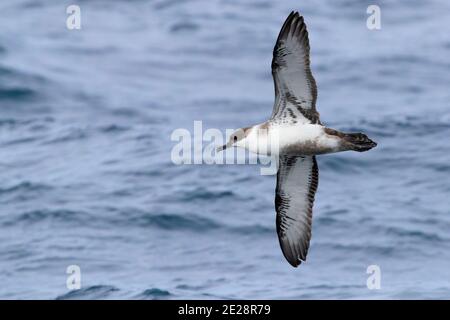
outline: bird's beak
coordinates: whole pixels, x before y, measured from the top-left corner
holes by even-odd
[[[232,142],[228,142],[228,143],[222,146],[220,146],[216,148],[216,152],[219,152],[224,150],[234,145],[233,144]]]
[[[219,152],[225,150],[227,147],[227,145],[222,145],[224,146],[220,146],[216,148],[216,152]]]

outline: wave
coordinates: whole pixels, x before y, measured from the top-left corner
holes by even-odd
[[[166,213],[156,214],[149,212],[132,209],[118,209],[106,207],[93,211],[66,209],[39,209],[27,211],[17,214],[11,213],[4,216],[1,220],[2,226],[28,225],[42,223],[57,223],[69,225],[81,225],[87,227],[95,227],[99,224],[105,225],[108,224],[114,227],[126,228],[130,227],[145,228],[152,228],[167,231],[188,231],[205,233],[218,231],[243,235],[258,235],[262,236],[274,233],[274,227],[254,223],[250,223],[246,225],[240,225],[224,223],[211,218],[204,217],[194,214],[172,214]],[[21,186],[15,186],[16,190],[20,190]]]
[[[18,87],[14,87],[12,88],[0,88],[0,100],[9,100],[13,101],[22,100],[29,100],[33,99],[36,95],[36,91],[33,90],[29,88]]]
[[[32,101],[35,102],[40,96],[38,88],[41,84],[47,83],[47,79],[41,76],[20,71],[10,67],[0,66],[0,101],[7,102],[12,102],[16,103]]]
[[[0,188],[0,196],[3,194],[7,194],[15,192],[19,192],[24,193],[28,192],[41,191],[47,191],[51,189],[52,189],[52,187],[48,185],[37,183],[33,183],[28,181],[24,181],[6,188]]]
[[[135,297],[135,298],[140,299],[150,299],[154,300],[159,299],[166,299],[171,296],[173,295],[168,291],[156,288],[150,288],[152,289],[147,289]]]
[[[89,214],[83,211],[77,210],[71,210],[65,209],[55,210],[43,209],[41,210],[33,210],[24,212],[17,215],[12,214],[8,214],[3,220],[5,220],[1,223],[5,226],[12,226],[20,224],[34,224],[42,222],[50,221],[55,222],[59,222],[73,225],[74,223],[81,224],[86,224],[84,223],[95,221]]]
[[[121,290],[113,286],[107,285],[96,285],[85,288],[82,288],[77,290],[73,290],[65,294],[56,297],[56,300],[76,300],[80,299],[85,300],[100,299],[104,299],[109,297],[113,294]]]
[[[82,140],[87,138],[89,134],[88,134],[87,130],[80,128],[70,128],[69,130],[63,133],[59,133],[56,137],[46,140],[43,144],[50,144],[63,143],[72,141],[77,140]]]
[[[12,185],[4,187],[0,187],[0,203],[5,204],[12,204],[37,199],[43,195],[47,192],[51,191],[55,188],[49,185],[41,183],[37,183],[26,181],[25,181]]]
[[[207,200],[216,199],[221,199],[236,196],[234,192],[230,190],[216,191],[206,189],[202,188],[198,188],[196,189],[183,192],[178,198],[178,200],[183,201]]]
[[[127,219],[122,221],[124,224],[142,227],[154,227],[165,230],[186,230],[199,231],[203,230],[206,231],[220,228],[220,224],[211,219],[206,218],[195,215],[191,215],[165,214],[145,214],[136,214],[127,217]]]
[[[427,232],[419,230],[401,228],[397,227],[389,227],[386,231],[386,232],[389,236],[389,234],[396,236],[395,237],[399,239],[403,238],[407,238],[411,240],[416,240],[434,242],[432,243],[439,242],[443,242],[447,240],[445,239],[435,233]]]

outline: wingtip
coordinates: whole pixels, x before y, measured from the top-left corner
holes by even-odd
[[[292,267],[297,268],[300,266],[302,261],[300,260],[299,260],[296,262],[295,262],[288,260],[289,263]]]
[[[304,22],[304,17],[297,11],[296,10],[293,16],[293,19],[296,19],[296,23],[299,24],[303,24]]]
[[[295,10],[291,11],[290,16],[292,15],[297,17],[302,18],[303,16],[298,12],[300,11],[293,11]]]
[[[296,29],[296,26],[300,26],[305,24],[303,16],[297,11],[292,11],[286,19],[280,31],[277,41],[281,39],[284,36],[282,35],[286,36],[288,35],[292,28]]]
[[[282,246],[282,251],[284,256],[287,261],[292,267],[296,268],[302,264],[302,262],[306,261],[306,257],[300,257],[296,255],[292,255],[286,252],[285,251]]]
[[[292,257],[289,257],[291,258],[286,257],[285,257],[288,262],[292,267],[297,268],[304,262],[307,260],[299,257],[296,258]]]
[[[294,247],[290,246],[286,246],[286,243],[283,242],[281,238],[279,238],[280,245],[283,255],[286,260],[292,267],[296,268],[302,264],[302,262],[306,262],[307,255],[309,247],[309,246],[305,247],[303,250],[299,249],[295,249]]]

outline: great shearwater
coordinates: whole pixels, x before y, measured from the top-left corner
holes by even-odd
[[[280,245],[286,259],[292,266],[296,267],[306,260],[311,236],[312,216],[312,208],[318,184],[318,167],[315,155],[351,150],[361,152],[369,150],[377,145],[363,133],[344,133],[327,127],[322,124],[316,110],[317,88],[310,66],[310,49],[307,29],[302,16],[297,12],[291,12],[281,29],[273,51],[272,72],[275,88],[275,100],[271,118],[266,122],[236,131],[225,146],[219,147],[218,151],[234,146],[244,148],[252,152],[270,154],[260,150],[268,150],[268,139],[276,136],[278,165],[275,201],[276,217],[276,227]]]

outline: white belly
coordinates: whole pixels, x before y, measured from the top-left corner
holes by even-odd
[[[250,151],[255,153],[267,155],[274,154],[311,155],[335,152],[339,151],[339,146],[340,142],[338,137],[326,134],[323,125],[311,124],[293,125],[271,125],[268,129],[251,130],[253,131],[246,140],[246,148]]]

